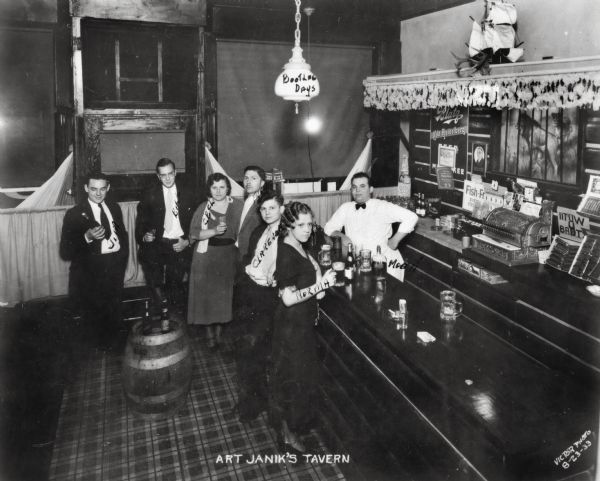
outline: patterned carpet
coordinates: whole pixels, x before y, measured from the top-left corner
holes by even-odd
[[[121,385],[121,368],[122,354],[107,354],[93,350],[83,355],[72,383],[65,389],[50,470],[51,481],[152,480],[224,480],[239,481],[262,480],[339,480],[344,478],[338,467],[334,464],[277,459],[276,435],[267,425],[265,412],[251,424],[240,424],[233,410],[236,400],[235,366],[231,355],[207,349],[200,330],[192,328],[188,330],[192,341],[194,365],[191,388],[185,408],[167,421],[143,421],[128,410]],[[327,453],[316,433],[312,432],[306,443],[315,446],[310,453]],[[240,456],[230,458],[231,462],[225,462],[227,454]]]

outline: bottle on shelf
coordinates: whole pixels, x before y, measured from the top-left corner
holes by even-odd
[[[426,209],[424,197],[424,194],[419,193],[418,196],[417,204],[416,209],[416,214],[420,217],[425,217],[426,213]]]
[[[385,279],[387,261],[386,257],[382,254],[380,245],[377,245],[376,252],[373,257],[373,271],[377,280]]]
[[[426,197],[425,199],[425,195],[423,193],[423,216],[425,217],[429,217],[430,215],[430,208],[429,201]]]
[[[348,246],[347,256],[345,262],[345,268],[344,272],[346,280],[352,280],[354,276],[355,264],[353,254],[353,248],[351,243],[349,243]]]
[[[408,156],[403,155],[401,159],[399,173],[400,171],[398,182],[398,193],[399,197],[411,197],[411,180],[409,175],[408,164]]]
[[[160,329],[162,333],[167,333],[170,329],[170,322],[168,308],[168,303],[166,298],[161,299],[161,310]]]
[[[415,197],[414,204],[415,209],[414,211],[419,217],[420,215],[420,193],[415,193]]]

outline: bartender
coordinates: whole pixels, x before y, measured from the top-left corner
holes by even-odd
[[[333,215],[323,228],[327,236],[342,236],[342,228],[351,243],[359,249],[369,249],[373,254],[379,244],[387,260],[387,272],[403,282],[404,274],[404,262],[397,248],[400,241],[415,228],[418,218],[416,214],[404,208],[386,201],[371,198],[373,188],[370,184],[370,178],[365,172],[360,172],[353,175],[351,182],[351,194],[353,201],[342,204]],[[395,221],[400,223],[397,232],[392,236],[392,225]]]

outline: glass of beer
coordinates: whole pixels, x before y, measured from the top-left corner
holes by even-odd
[[[359,267],[360,272],[371,272],[372,268],[371,261],[371,251],[368,249],[362,249],[360,252],[360,269]]]
[[[337,261],[332,263],[332,267],[336,275],[336,280],[335,285],[338,286],[344,286],[345,284],[345,275],[344,277],[345,263],[343,262]]]
[[[318,255],[318,262],[321,266],[325,268],[329,268],[332,264],[331,245],[327,244],[323,244],[321,248],[321,250]]]
[[[455,321],[462,312],[463,307],[462,302],[456,300],[456,292],[449,290],[445,290],[440,292],[440,318],[444,321]]]

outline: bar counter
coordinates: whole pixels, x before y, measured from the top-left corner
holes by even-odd
[[[324,373],[321,418],[329,445],[339,453],[349,453],[353,461],[349,477],[358,479],[473,480],[542,480],[561,479],[594,468],[598,426],[598,386],[584,385],[566,374],[548,367],[465,315],[452,322],[439,320],[439,299],[409,282],[400,283],[390,276],[381,284],[370,274],[359,274],[350,285],[332,288],[320,303],[320,319],[317,331]],[[399,329],[389,316],[388,309],[397,309],[399,297],[407,300],[409,315],[407,330]],[[434,342],[425,345],[417,337],[417,331],[425,331],[436,337]],[[567,457],[558,458],[583,436],[585,440]]]
[[[406,261],[415,268],[406,281],[436,295],[442,289],[453,288],[466,298],[465,312],[479,324],[495,333],[547,365],[580,378],[585,382],[600,383],[600,298],[594,297],[585,289],[588,283],[546,265],[532,264],[509,267],[470,248],[463,249],[460,241],[445,233],[430,230],[433,219],[420,219],[416,229],[402,246],[402,253]],[[460,258],[468,260],[502,276],[507,283],[492,285],[458,268],[457,263]]]

